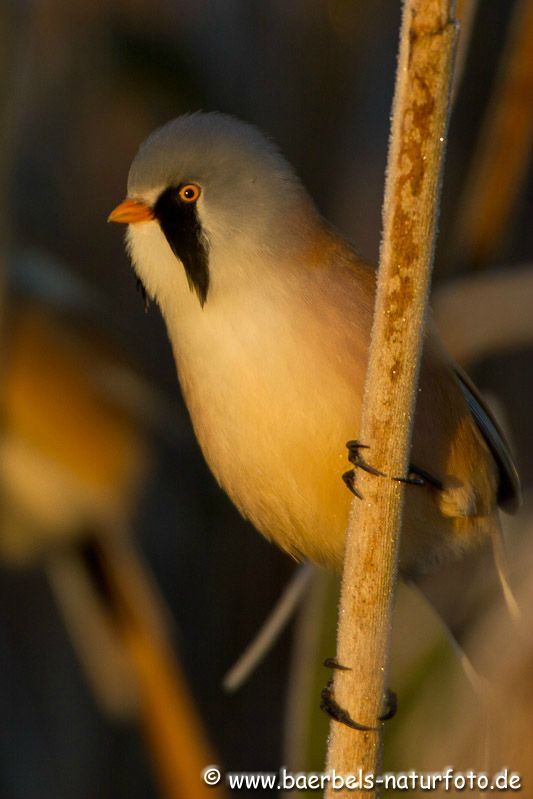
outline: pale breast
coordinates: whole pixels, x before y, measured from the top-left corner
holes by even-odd
[[[245,297],[234,296],[207,306],[195,318],[178,320],[170,332],[182,387],[200,445],[215,476],[245,516],[268,537],[293,554],[303,554],[321,562],[338,562],[342,556],[343,538],[351,497],[340,477],[348,467],[345,443],[357,433],[366,358],[366,337],[361,335],[361,326],[370,322],[361,314],[352,321],[340,319],[319,281],[309,283],[304,297],[300,286],[286,282],[283,292],[264,285]],[[352,342],[350,359],[346,358],[346,338]],[[320,290],[320,299],[311,295]]]
[[[199,443],[216,478],[242,512],[260,531],[294,556],[304,556],[328,566],[341,567],[345,532],[352,498],[340,477],[348,468],[345,441],[357,438],[371,321],[373,282],[366,276],[354,282],[354,274],[344,267],[334,271],[308,270],[304,284],[298,275],[287,272],[280,282],[265,274],[251,285],[238,285],[233,292],[209,296],[203,310],[193,295],[181,298],[181,313],[165,314],[184,394]],[[494,502],[494,466],[478,437],[447,363],[429,348],[421,380],[420,406],[415,425],[413,460],[467,495],[484,483]],[[446,512],[446,492],[407,487],[403,550],[403,571],[412,572],[433,561],[460,551],[486,533],[492,507],[468,518],[461,512]],[[456,457],[464,445],[470,452],[466,463]],[[456,416],[447,410],[455,406]]]

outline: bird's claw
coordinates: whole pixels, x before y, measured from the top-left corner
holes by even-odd
[[[324,660],[324,667],[334,669],[336,670],[347,671],[351,670],[351,667],[345,666],[339,663],[335,657],[329,657]]]
[[[352,719],[348,712],[338,704],[333,695],[333,680],[329,680],[327,684],[321,693],[321,701],[320,708],[337,721],[353,729],[366,732],[379,730],[379,726],[374,727],[362,724]],[[386,710],[378,717],[378,721],[381,723],[392,718],[395,714],[397,709],[397,699],[395,693],[387,689],[386,694]]]
[[[410,463],[407,477],[392,477],[394,481],[401,482],[405,484],[421,487],[429,485],[438,490],[443,490],[443,485],[441,481],[425,470]],[[359,468],[375,476],[384,477],[387,475],[366,462],[360,453],[360,449],[367,449],[370,447],[356,440],[351,440],[346,443],[348,451],[348,460],[354,467]],[[363,498],[362,494],[355,488],[355,478],[356,474],[355,469],[351,469],[343,474],[342,477],[349,490],[356,496],[361,499]]]
[[[384,473],[366,462],[360,453],[360,449],[367,449],[370,447],[356,440],[349,440],[346,444],[348,451],[348,459],[355,467],[360,468],[369,473],[375,476],[385,476]]]
[[[359,490],[355,486],[355,469],[350,469],[350,470],[342,474],[342,478],[348,488],[354,495],[360,499],[363,499],[363,496]]]
[[[370,447],[356,440],[351,440],[346,443],[348,451],[348,460],[357,468],[359,468],[375,476],[385,477],[384,473],[367,463],[360,453],[360,449],[367,449]],[[356,474],[355,469],[351,469],[342,475],[343,480],[351,492],[360,499],[363,499],[363,495],[355,487],[355,480]]]
[[[407,477],[393,477],[395,481],[404,483],[409,485],[422,486],[430,485],[438,490],[443,490],[443,483],[425,470],[410,463]]]

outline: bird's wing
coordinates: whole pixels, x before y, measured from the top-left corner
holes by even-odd
[[[458,365],[454,364],[454,368],[461,388],[475,422],[490,450],[498,467],[500,480],[498,490],[498,503],[502,509],[511,514],[517,511],[521,503],[521,490],[519,476],[511,453],[503,432],[472,381]]]

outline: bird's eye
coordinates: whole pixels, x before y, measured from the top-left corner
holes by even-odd
[[[186,203],[192,203],[198,200],[201,193],[200,187],[195,184],[191,183],[189,184],[185,184],[179,188],[178,195],[181,200]]]

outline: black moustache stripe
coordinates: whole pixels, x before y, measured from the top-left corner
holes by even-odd
[[[209,288],[208,244],[198,218],[196,203],[183,202],[179,197],[177,187],[171,187],[162,192],[155,204],[154,211],[156,217],[171,249],[184,266],[190,289],[195,291],[202,307],[206,300]]]

